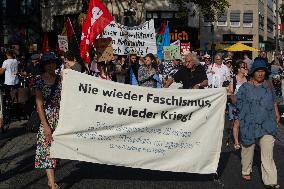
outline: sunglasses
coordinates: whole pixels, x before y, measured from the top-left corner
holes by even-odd
[[[249,68],[247,66],[241,66],[243,67],[239,67],[247,70]]]

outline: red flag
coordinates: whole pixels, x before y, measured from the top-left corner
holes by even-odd
[[[66,25],[65,23],[66,27],[67,34],[69,41],[71,39],[74,34],[75,36],[75,33],[71,22],[69,18],[69,16],[66,21]]]
[[[48,33],[46,33],[48,32],[44,33],[43,40],[42,52],[45,53],[49,51],[48,37]]]
[[[166,20],[164,20],[160,27],[160,31],[159,34],[164,34],[165,33],[166,25]]]
[[[96,38],[104,29],[113,19],[112,15],[110,14],[108,10],[100,0],[90,0],[87,16],[87,17],[82,27],[82,34],[80,48],[80,54],[83,55],[88,55],[88,48],[85,47],[88,46],[93,43]],[[86,56],[81,57],[86,61]]]
[[[90,61],[89,54],[89,50],[88,48],[89,44],[88,27],[87,23],[85,21],[82,26],[82,33],[80,47],[80,55],[83,60],[87,63],[91,62]]]
[[[88,22],[90,28],[89,35],[90,44],[93,43],[96,38],[113,19],[112,15],[110,14],[108,10],[100,0],[90,0],[86,22]]]

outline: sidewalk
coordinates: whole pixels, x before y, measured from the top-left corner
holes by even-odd
[[[219,176],[219,180],[214,180],[212,175],[205,175],[178,173],[164,172],[127,168],[95,164],[90,163],[66,160],[61,160],[59,165],[56,170],[56,177],[59,184],[62,188],[83,189],[87,188],[110,189],[189,189],[240,189],[263,189],[261,181],[260,170],[260,162],[259,158],[255,158],[255,164],[253,168],[253,181],[245,183],[241,179],[241,169],[239,152],[232,151],[232,147],[228,148],[224,148],[221,156],[218,170]],[[23,126],[23,122],[16,122],[10,128],[8,133],[0,135],[0,144],[1,148],[0,155],[0,168],[1,172],[0,179],[0,189],[25,189],[29,188],[42,189],[46,188],[47,179],[43,170],[34,169],[34,158],[36,137],[36,133],[26,133]],[[282,126],[279,133],[275,148],[275,159],[278,170],[278,176],[280,185],[284,187],[284,126]]]

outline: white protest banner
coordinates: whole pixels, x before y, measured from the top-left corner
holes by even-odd
[[[62,93],[58,126],[53,134],[54,140],[51,147],[51,157],[122,166],[155,170],[207,174],[216,172],[220,155],[224,123],[224,115],[227,96],[225,88],[196,90],[164,89],[156,89],[122,84],[110,81],[103,80],[71,70],[64,70],[63,74]]]
[[[67,52],[68,50],[68,40],[67,36],[59,35],[58,36],[58,45],[60,50],[64,52]]]
[[[114,54],[123,55],[127,55],[131,52],[135,52],[136,54],[140,56],[144,56],[148,54],[149,53],[157,54],[156,38],[155,35],[154,20],[150,20],[139,26],[132,27],[128,27],[120,24],[113,21],[105,28],[101,35],[98,36],[98,38],[104,38],[111,37],[112,39],[112,45],[114,53]]]

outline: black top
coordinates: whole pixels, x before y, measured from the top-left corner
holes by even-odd
[[[173,76],[175,82],[182,82],[183,86],[183,89],[191,89],[197,84],[201,83],[205,80],[207,80],[207,77],[206,72],[203,66],[202,65],[198,65],[193,72],[191,69],[189,69],[183,66],[176,72]]]
[[[32,75],[39,75],[43,72],[41,72],[41,68],[40,63],[39,63],[35,65],[34,66],[31,62],[31,64],[27,66],[26,71],[26,72],[31,74]]]
[[[125,84],[130,84],[130,70],[131,68],[135,76],[137,81],[138,81],[138,71],[140,67],[140,64],[137,62],[133,64],[129,65],[131,63],[127,62],[123,65],[123,69],[126,70],[127,70],[127,72],[125,80]]]

